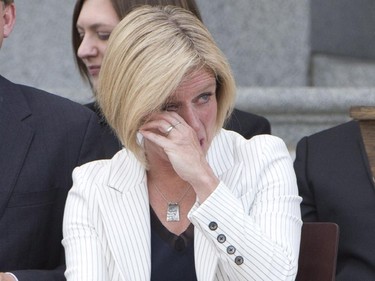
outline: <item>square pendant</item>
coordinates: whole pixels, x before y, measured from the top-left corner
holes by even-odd
[[[170,203],[172,202],[168,203],[167,214],[167,221],[171,221],[171,222],[175,221],[179,221],[180,219],[180,211],[179,204],[177,203]]]

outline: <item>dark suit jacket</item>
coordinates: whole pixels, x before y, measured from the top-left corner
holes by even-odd
[[[100,132],[96,115],[82,106],[73,102],[33,88],[14,84],[0,76],[0,271],[9,271],[15,274],[20,281],[29,280],[37,281],[65,280],[63,275],[64,265],[64,252],[61,244],[62,234],[62,220],[65,200],[72,183],[71,173],[76,166],[95,159],[102,158],[104,154],[100,137]]]
[[[271,129],[269,121],[264,117],[235,109],[227,122],[225,126],[226,129],[236,131],[244,137],[249,139],[255,135],[264,134],[271,134]],[[101,113],[96,103],[90,103],[85,105],[92,110],[97,114],[100,119],[100,123],[102,130],[102,138],[104,142],[105,146],[106,154],[107,158],[112,158],[113,155],[120,150],[121,146],[113,131],[109,127]]]
[[[244,138],[249,139],[255,135],[266,134],[271,134],[271,127],[269,121],[265,117],[235,109],[234,109],[230,117],[227,121],[225,125],[225,129],[234,131],[242,135]]]
[[[375,188],[370,168],[358,123],[354,120],[302,139],[297,145],[296,158],[294,165],[297,176],[299,192],[303,199],[301,206],[303,221],[329,221],[337,223],[340,228],[340,237],[336,281],[375,280]]]

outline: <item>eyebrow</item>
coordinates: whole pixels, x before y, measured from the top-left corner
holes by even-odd
[[[90,28],[88,29],[93,29],[93,30],[97,29],[101,27],[109,28],[113,28],[116,26],[106,24],[98,23],[94,23],[94,24],[87,26]],[[78,24],[76,24],[76,28],[79,29],[84,29],[83,27]]]
[[[216,87],[217,89],[217,83],[215,79],[215,82],[209,84],[200,90],[199,91],[199,95],[207,92],[211,92],[209,91],[208,90],[212,87]],[[166,102],[167,103],[173,103],[177,104],[180,102],[175,98],[177,97],[169,97]]]

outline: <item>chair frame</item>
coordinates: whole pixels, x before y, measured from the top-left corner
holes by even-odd
[[[299,261],[299,266],[296,281],[334,281],[336,272],[337,255],[339,238],[339,227],[337,224],[329,222],[304,222],[302,228]]]

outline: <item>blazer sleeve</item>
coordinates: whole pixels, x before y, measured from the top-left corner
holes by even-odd
[[[308,137],[305,137],[299,141],[296,148],[296,158],[294,162],[294,167],[297,178],[297,181],[299,193],[303,200],[301,204],[301,209],[302,217],[303,221],[317,221],[318,219],[313,189],[309,182],[308,175],[309,152],[308,151]]]
[[[300,199],[298,195],[296,181],[291,159],[289,153],[284,144],[280,139],[271,136],[253,137],[251,146],[248,144],[241,148],[239,153],[243,163],[243,171],[236,186],[221,181],[218,187],[203,204],[195,206],[189,213],[189,217],[197,228],[212,244],[225,270],[223,274],[228,276],[230,280],[294,280],[297,272],[301,227],[302,223],[300,217]]]
[[[87,168],[76,168],[73,173],[73,186],[68,195],[64,213],[63,228],[63,238],[62,243],[65,249],[67,269],[65,273],[66,278],[70,281],[93,280],[110,280],[108,270],[105,266],[105,250],[98,236],[98,225],[100,225],[100,215],[94,206],[93,202],[96,195],[94,175],[101,174],[97,169],[83,166]]]

